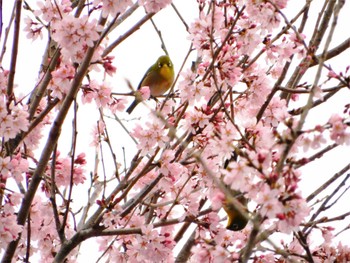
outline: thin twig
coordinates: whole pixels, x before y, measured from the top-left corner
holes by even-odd
[[[8,38],[12,23],[13,23],[15,17],[16,7],[16,2],[14,2],[14,3],[10,18],[8,25],[5,30],[4,40],[3,42],[3,46],[0,57],[0,64],[2,64],[3,58],[6,52],[6,47]]]
[[[147,14],[140,20],[134,25],[125,33],[118,38],[107,47],[106,48],[102,54],[101,57],[105,57],[106,56],[111,52],[112,52],[115,47],[116,47],[122,42],[135,32],[146,22],[154,15],[154,13],[150,13],[148,14]]]
[[[174,4],[175,3],[171,3],[172,8],[173,8],[177,15],[184,25],[186,29],[186,31],[189,31],[189,27],[179,11],[178,10]]]
[[[321,186],[306,198],[306,201],[309,202],[319,194],[325,190],[327,188],[335,181],[339,178],[345,173],[349,170],[350,170],[350,163],[348,164],[338,172],[335,174]]]
[[[167,56],[169,56],[169,53],[168,52],[163,38],[162,35],[161,31],[159,30],[154,21],[151,16],[150,20],[159,38],[161,42],[161,47]]]

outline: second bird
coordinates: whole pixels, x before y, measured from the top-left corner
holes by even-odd
[[[137,92],[141,87],[148,86],[150,90],[150,94],[153,98],[164,94],[171,86],[174,80],[174,70],[172,62],[169,57],[170,56],[163,56],[159,57],[155,64],[154,64],[148,69],[137,88]],[[141,101],[141,96],[135,93],[135,99],[129,107],[128,106],[127,112],[130,114],[134,109]]]

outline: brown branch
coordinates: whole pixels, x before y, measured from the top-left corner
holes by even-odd
[[[295,235],[299,242],[299,243],[304,249],[306,253],[308,262],[313,263],[314,261],[312,255],[312,254],[308,245],[307,239],[307,235],[300,231],[298,231]]]
[[[40,84],[34,89],[30,97],[29,102],[29,120],[31,120],[34,116],[40,102],[44,95],[52,77],[51,73],[55,68],[58,62],[60,56],[60,52],[57,48],[54,53],[52,58],[50,58],[50,62],[42,79],[41,80]],[[50,48],[50,44],[48,44],[48,48],[45,53],[46,54],[48,53]],[[45,63],[47,62],[42,62]]]
[[[147,186],[142,190],[138,196],[130,200],[132,202],[130,202],[126,204],[125,205],[126,208],[121,212],[119,216],[122,218],[129,214],[132,209],[137,206],[140,202],[146,195],[150,193],[150,192],[157,184],[163,177],[163,175],[161,174]]]
[[[62,226],[62,225],[59,218],[59,214],[56,201],[56,193],[55,174],[55,169],[57,157],[57,144],[56,144],[52,155],[51,170],[51,175],[50,194],[50,199],[54,216],[55,224],[58,235],[59,238],[62,243],[66,240],[64,235],[63,234],[60,230]]]
[[[64,213],[61,227],[58,231],[62,233],[62,236],[64,236],[64,232],[68,218],[68,215],[70,211],[71,198],[74,184],[73,177],[74,179],[74,166],[76,149],[77,137],[78,132],[77,129],[77,114],[78,106],[76,100],[74,99],[73,111],[74,117],[73,115],[72,128],[72,147],[70,151],[71,158],[70,163],[71,167],[70,168],[70,179],[68,192],[68,196],[67,196],[65,212]]]
[[[295,162],[298,163],[300,163],[294,167],[297,169],[305,165],[306,164],[313,162],[315,160],[323,157],[324,154],[339,146],[339,145],[335,143],[331,145],[329,145],[315,154],[309,157],[305,158],[306,159],[306,163],[302,160],[298,161]]]
[[[160,31],[152,18],[151,16],[150,20],[159,38],[161,42],[161,47],[167,56],[169,56],[169,53],[168,52],[163,38],[162,35],[161,31]]]
[[[254,226],[249,236],[247,243],[242,251],[241,250],[240,257],[240,262],[244,263],[248,262],[248,261],[253,250],[256,244],[258,239],[259,229],[258,225],[254,223]],[[255,219],[254,221],[256,221]]]
[[[176,258],[175,263],[186,263],[191,255],[191,249],[195,243],[195,236],[197,228],[195,229],[194,229],[192,233],[185,243],[182,247]]]
[[[27,131],[22,133],[22,140],[33,130],[36,128],[51,111],[59,102],[59,100],[60,99],[56,98],[53,100],[48,102],[46,108],[37,115],[30,124]]]
[[[327,91],[328,93],[321,98],[323,99],[318,99],[312,102],[310,107],[313,108],[322,104],[326,102],[332,97],[339,91],[344,87],[341,83],[339,86],[331,88]],[[295,109],[291,110],[288,112],[292,115],[297,115],[302,114],[304,110],[308,107],[310,106],[306,105]],[[310,90],[309,93],[311,92]]]
[[[11,56],[10,69],[9,78],[8,76],[7,96],[9,97],[9,101],[11,101],[11,97],[13,93],[14,79],[16,68],[17,59],[18,51],[19,38],[20,28],[21,11],[22,7],[22,0],[16,0],[16,7],[14,25],[14,30],[13,43]]]
[[[97,226],[95,227],[81,230],[76,233],[73,237],[62,244],[61,248],[56,255],[54,262],[58,263],[62,262],[69,253],[71,251],[82,242],[92,237],[105,236],[128,235],[134,234],[138,234],[142,235],[142,231],[141,228],[132,228],[122,229],[124,228],[108,230],[104,229],[104,226]],[[164,221],[157,222],[153,224],[154,228],[170,225],[177,224],[183,222],[192,222],[195,220],[190,217],[186,217],[185,219],[181,218],[172,219]],[[199,213],[199,217],[212,211],[210,208]]]
[[[120,182],[120,178],[118,170],[118,165],[116,155],[113,150],[113,148],[110,139],[109,133],[106,125],[104,129],[105,137],[105,141],[107,144],[110,151],[110,153],[112,157],[113,162],[115,171],[115,177],[117,178],[118,182]],[[103,114],[102,109],[99,109],[100,117],[103,121]],[[101,153],[102,155],[102,152]]]
[[[304,89],[293,89],[281,87],[277,88],[281,91],[290,93],[295,94],[306,94],[310,93],[310,90],[308,89],[310,86],[311,85],[307,85]],[[321,89],[321,92],[326,93],[337,91],[342,88],[343,88],[347,87],[341,83],[340,85],[332,87]]]
[[[154,223],[153,226],[155,228],[172,225],[181,223],[185,222],[201,224],[201,222],[192,216],[186,216],[185,218],[181,217],[172,219],[165,220],[161,220],[157,222]],[[130,233],[128,232],[136,232],[141,234],[141,228],[131,228],[125,229],[119,228],[117,229],[104,229],[97,233],[95,233],[95,237],[100,236],[106,236],[125,235]],[[198,213],[198,217],[205,215],[213,211],[209,208],[202,211]],[[100,227],[101,229],[104,227]]]
[[[181,21],[184,25],[186,29],[187,32],[189,29],[189,27],[184,19],[174,4],[175,3],[171,3],[171,5],[174,10]]]
[[[310,221],[304,224],[304,226],[311,227],[311,226],[315,226],[319,224],[327,223],[337,221],[343,221],[346,217],[350,216],[350,212],[346,212],[348,213],[341,214],[341,215],[330,218],[326,217],[326,216],[319,219],[315,221]]]
[[[337,56],[338,55],[345,51],[346,49],[350,48],[350,37],[343,42],[337,46],[327,52],[326,56],[324,58],[325,61]],[[321,55],[317,55],[312,61],[310,64],[310,68],[319,64],[319,60],[321,57]]]

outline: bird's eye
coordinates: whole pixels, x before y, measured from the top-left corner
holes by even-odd
[[[170,61],[168,64],[169,67],[172,67],[172,63]]]
[[[162,67],[161,63],[158,63],[158,67],[161,68]]]

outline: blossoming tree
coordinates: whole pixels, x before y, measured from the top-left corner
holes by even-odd
[[[0,163],[0,254],[3,262],[82,262],[85,254],[99,262],[325,262],[345,262],[350,260],[350,248],[339,240],[347,231],[350,212],[348,206],[335,207],[347,197],[350,162],[342,162],[338,150],[349,153],[350,136],[349,121],[349,65],[339,63],[349,58],[350,36],[343,33],[341,41],[334,41],[334,37],[349,6],[344,0],[312,1],[298,1],[299,6],[291,8],[287,0],[194,0],[193,21],[187,21],[176,6],[182,1],[133,0],[41,0],[37,2],[17,0],[0,11],[13,14],[1,22],[0,127],[1,148]],[[118,93],[111,84],[118,71],[114,59],[119,45],[133,40],[129,37],[152,21],[165,52],[167,43],[153,19],[166,8],[177,14],[176,24],[187,36],[190,47],[171,89],[167,95],[152,101],[144,101],[142,116],[148,119],[125,114],[125,106],[133,97],[133,92]],[[47,41],[46,49],[34,51],[43,59],[35,82],[17,85],[22,76],[17,71],[22,48],[21,35],[31,38],[33,50],[38,42]],[[238,231],[226,229],[226,214],[221,208],[228,204],[248,224]],[[143,16],[118,38],[110,37],[140,9]],[[343,167],[318,178],[320,160],[331,166],[339,162]],[[119,154],[122,134],[130,136],[136,143],[128,146],[126,155]],[[96,116],[93,127],[86,127],[81,116]],[[91,240],[96,246],[87,249],[83,244]],[[306,191],[301,182],[311,177],[313,182],[306,183]],[[171,57],[176,57],[176,50],[168,50]],[[62,136],[68,130],[72,137]],[[92,136],[84,131],[94,129]],[[78,146],[80,141],[93,141]],[[138,62],[142,57],[129,59]],[[33,67],[30,60],[25,67]]]

